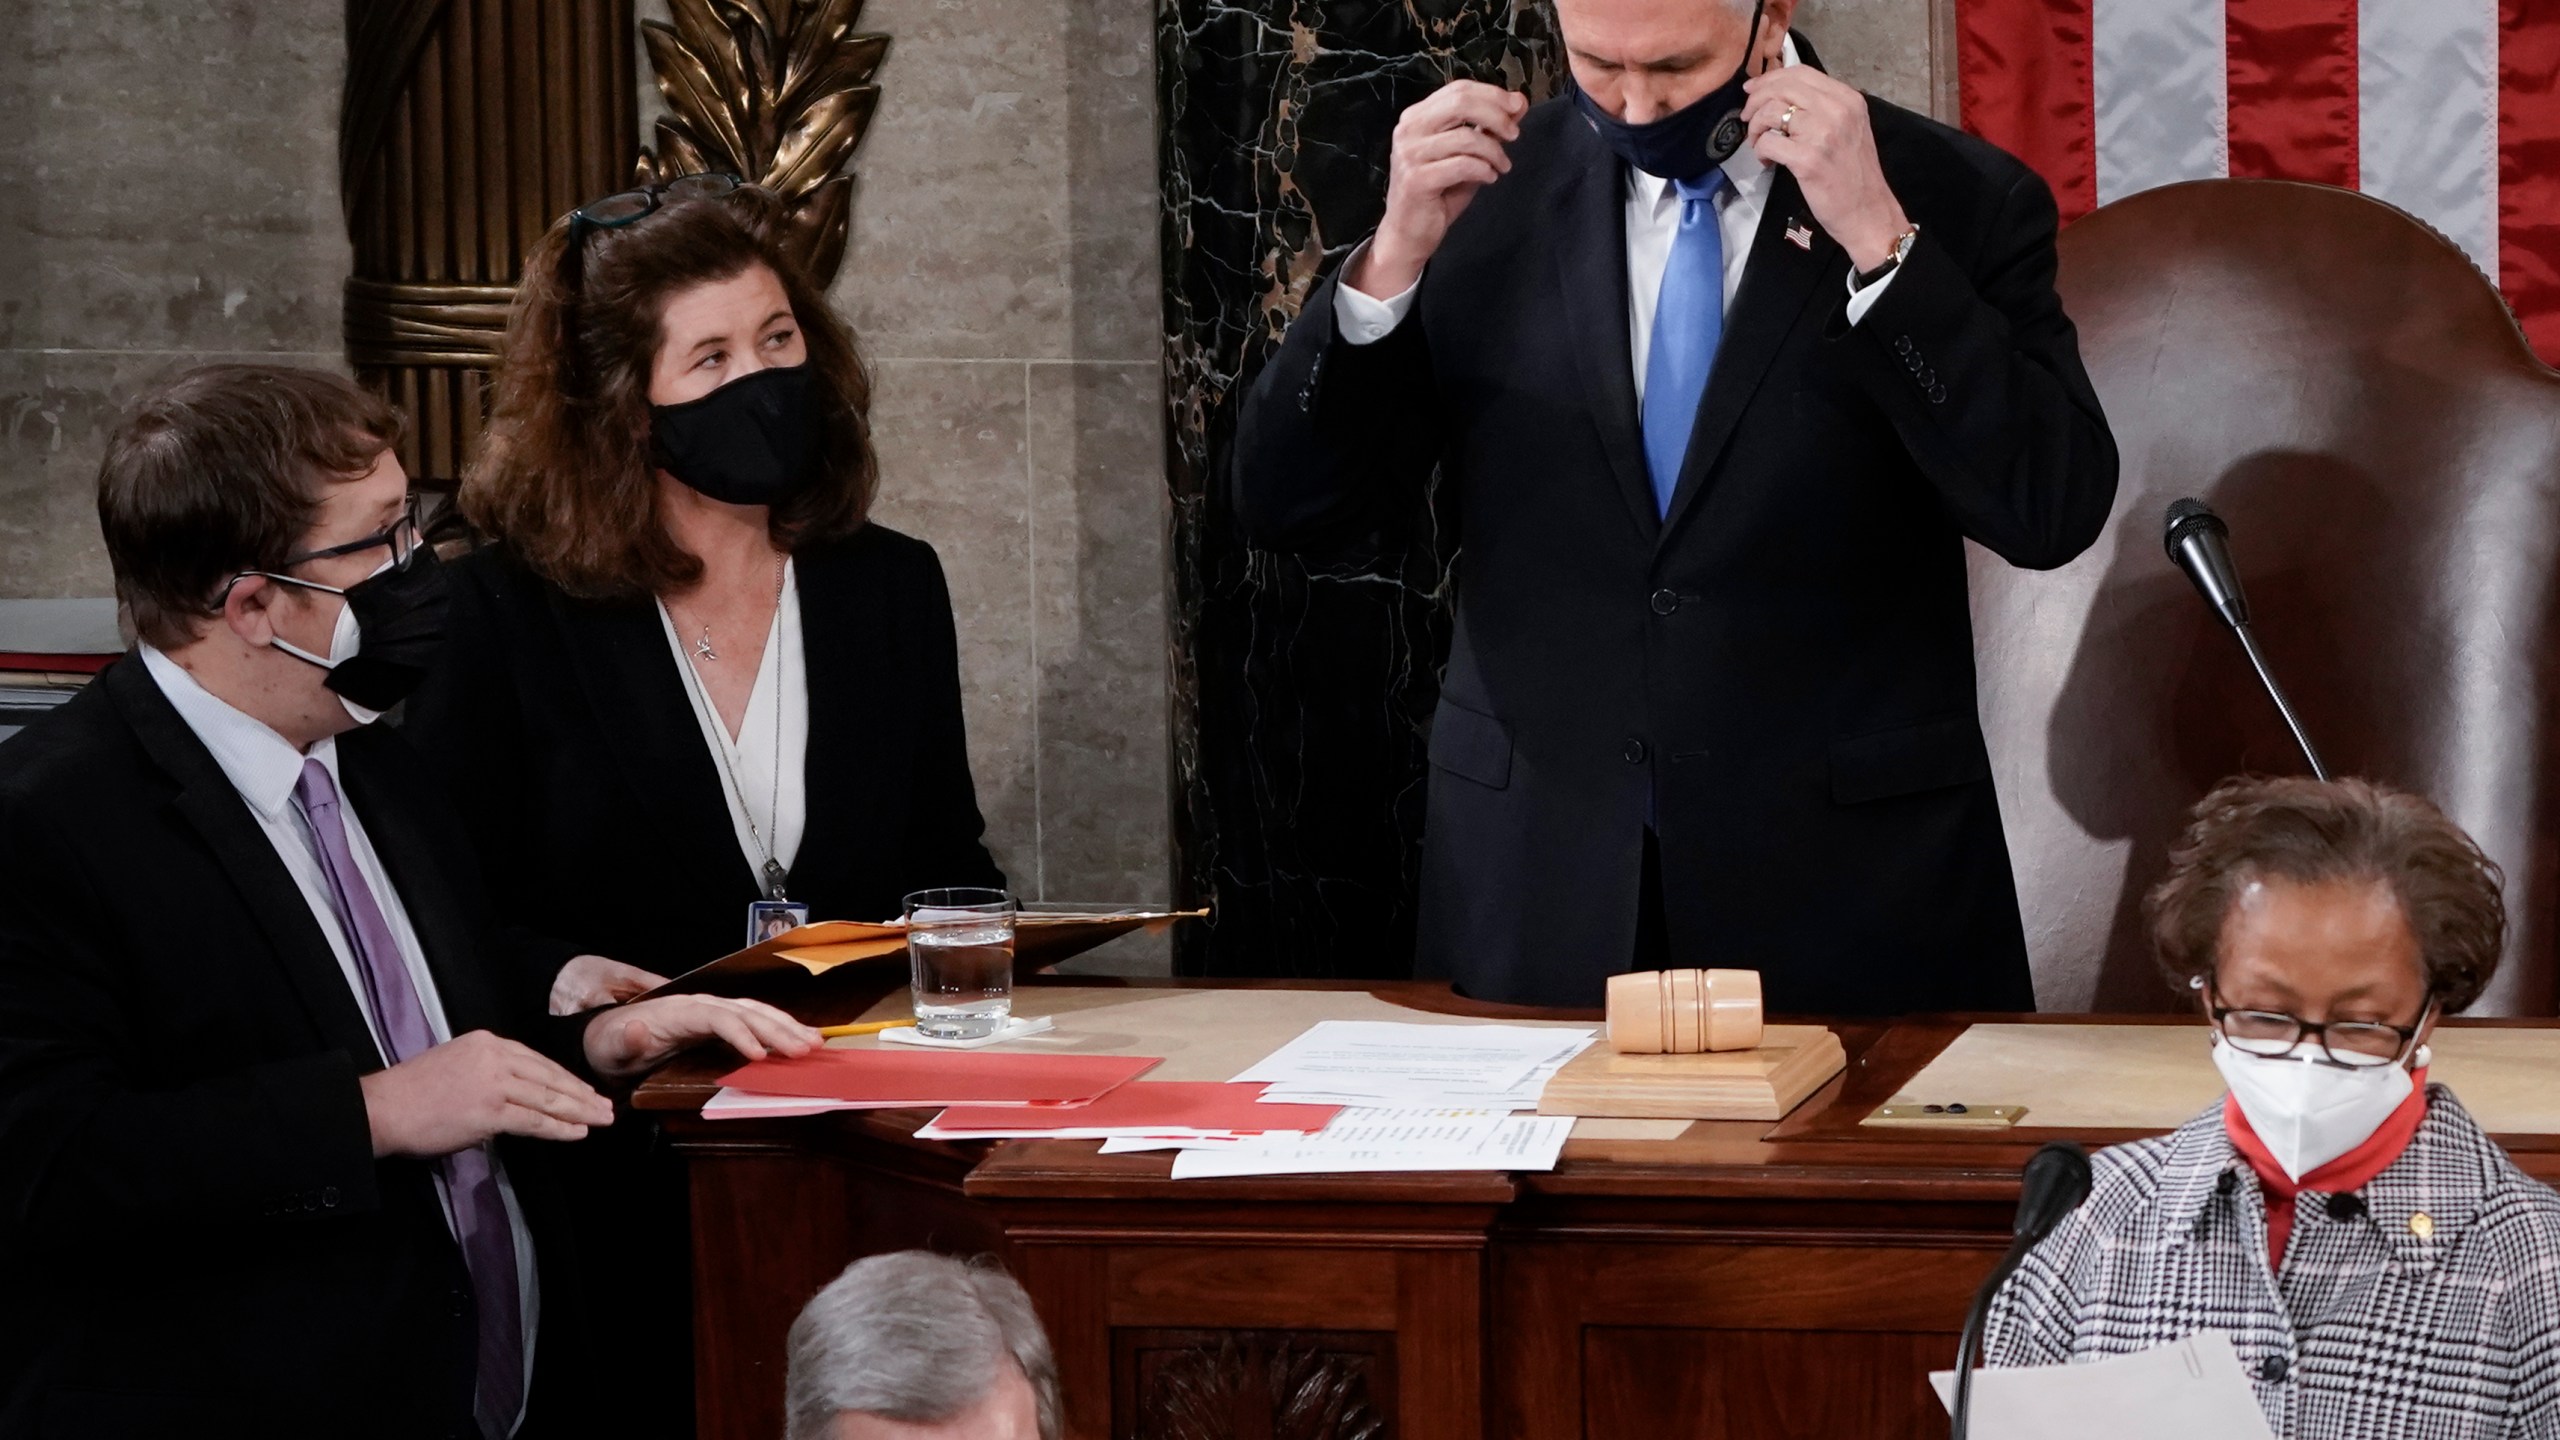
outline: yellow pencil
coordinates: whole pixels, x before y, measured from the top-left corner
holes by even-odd
[[[913,1026],[916,1022],[912,1018],[858,1023],[821,1027],[818,1033],[827,1038],[834,1038],[874,1034],[888,1030]]]

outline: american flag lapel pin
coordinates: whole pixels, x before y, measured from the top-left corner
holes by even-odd
[[[1808,251],[1812,248],[1813,232],[1809,223],[1792,217],[1784,233],[1786,239],[1800,249]]]

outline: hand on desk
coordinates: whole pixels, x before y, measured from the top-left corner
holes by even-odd
[[[666,977],[604,956],[579,954],[561,967],[549,992],[548,1009],[553,1016],[573,1015],[626,1001],[666,983]]]
[[[360,1082],[376,1156],[400,1155],[434,1158],[476,1146],[504,1133],[568,1142],[584,1138],[590,1127],[612,1123],[612,1103],[570,1072],[521,1043],[476,1030],[428,1049],[405,1061],[362,1077]]]
[[[796,1058],[822,1045],[823,1036],[775,1007],[757,1001],[698,995],[678,995],[631,1004],[599,1014],[586,1027],[583,1050],[596,1073],[612,1078],[628,1078],[653,1067],[693,1044],[712,1039],[723,1041],[750,1061],[765,1059],[770,1052]]]

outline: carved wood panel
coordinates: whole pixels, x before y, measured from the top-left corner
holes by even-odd
[[[1584,1435],[1649,1440],[1944,1440],[1950,1427],[1924,1376],[1951,1363],[1952,1339],[1941,1333],[1594,1328],[1583,1333]]]
[[[1114,1436],[1122,1440],[1392,1440],[1396,1433],[1396,1336],[1393,1332],[1145,1328],[1113,1331]]]
[[[343,323],[348,360],[359,377],[409,414],[412,431],[400,458],[427,485],[452,485],[481,429],[486,373],[496,356],[523,253],[562,213],[627,183],[638,148],[634,0],[350,0],[348,85],[341,115],[341,182],[352,252]]]

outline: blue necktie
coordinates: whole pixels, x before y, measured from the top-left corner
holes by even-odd
[[[1727,178],[1719,167],[1696,180],[1673,182],[1681,203],[1680,225],[1663,274],[1652,325],[1641,420],[1643,443],[1658,510],[1667,519],[1698,410],[1720,341],[1723,322],[1724,271],[1723,246],[1713,197]]]

